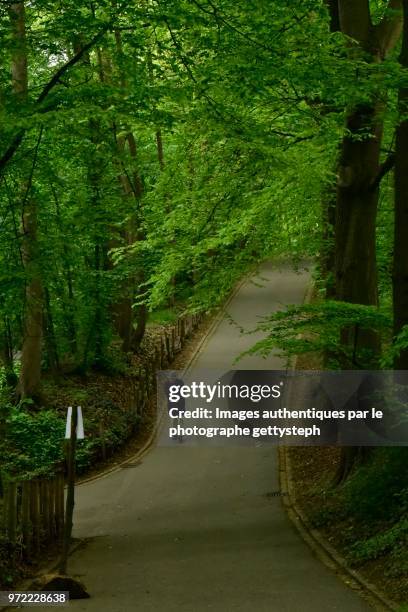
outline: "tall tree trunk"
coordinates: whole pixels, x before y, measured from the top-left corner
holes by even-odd
[[[147,318],[147,309],[143,306],[139,306],[135,319],[133,309],[133,304],[139,285],[144,281],[144,271],[141,267],[132,278],[126,280],[123,284],[121,297],[112,305],[113,320],[116,330],[122,340],[122,350],[126,352],[132,349],[137,349],[144,335]],[[124,231],[122,236],[125,243],[129,245],[136,241],[145,239],[141,230],[141,202],[143,194],[143,184],[137,169],[137,146],[133,132],[127,127],[127,133],[125,138],[118,139],[117,144],[119,154],[123,154],[127,143],[134,166],[131,178],[123,165],[118,176],[122,189],[123,197],[133,211],[127,227]],[[118,246],[111,241],[111,248]],[[136,330],[133,329],[136,321]]]
[[[22,245],[26,277],[24,332],[21,361],[21,370],[18,388],[18,397],[22,399],[27,397],[38,398],[40,390],[43,329],[43,292],[41,276],[38,259],[37,226],[37,209],[35,200],[29,199],[23,218],[24,237]]]
[[[129,204],[131,213],[127,228],[123,232],[122,236],[124,243],[130,245],[136,241],[145,239],[141,230],[142,212],[141,207],[144,188],[138,167],[138,160],[136,139],[129,125],[125,125],[126,134],[116,139],[117,148],[120,155],[128,148],[133,167],[133,171],[129,174],[124,163],[119,163],[118,179],[121,186],[124,200]],[[114,325],[122,341],[122,349],[126,352],[130,350],[137,350],[144,336],[148,313],[145,306],[138,307],[135,318],[133,306],[135,296],[138,291],[138,286],[144,281],[144,270],[142,266],[132,278],[127,279],[123,284],[122,295],[112,307]],[[123,90],[127,90],[127,79],[121,61],[123,57],[122,37],[120,30],[115,30],[115,38],[116,50],[119,61],[119,79]],[[133,328],[136,322],[136,329]]]
[[[408,118],[408,87],[402,87],[399,92],[399,108],[402,119],[397,127],[396,134],[395,179],[395,206],[394,239],[393,284],[394,332],[395,336],[399,334],[404,326],[408,324]],[[403,0],[403,11],[404,15],[402,48],[400,56],[400,63],[404,68],[408,68],[408,0]],[[398,370],[408,370],[408,348],[401,351],[394,361],[394,368]]]
[[[134,278],[127,278],[121,282],[120,294],[111,307],[114,328],[122,341],[122,349],[125,353],[131,350],[133,334],[133,324],[134,320],[133,313],[133,302],[135,290],[135,282]],[[118,177],[122,192],[122,197],[129,205],[130,211],[134,203],[134,198],[133,187],[127,174],[120,167]],[[116,239],[110,241],[109,248],[111,249],[125,244],[130,245],[133,240],[131,229],[134,220],[130,220],[127,227],[121,233],[122,241]],[[125,146],[125,138],[117,139],[117,146],[119,154],[123,154]],[[114,264],[110,258],[109,263],[111,268]]]
[[[378,305],[377,287],[376,242],[375,234],[380,172],[380,150],[383,127],[381,113],[382,108],[373,99],[373,103],[367,103],[352,110],[347,119],[346,127],[347,131],[342,143],[339,163],[336,214],[335,241],[336,297],[340,300],[358,304]],[[354,40],[350,44],[350,56],[380,64],[395,45],[401,32],[401,15],[393,12],[401,6],[401,0],[389,0],[388,9],[393,9],[392,14],[388,11],[381,22],[374,26],[371,21],[370,9],[368,0],[338,0],[338,19],[342,33]],[[360,334],[359,342],[363,345],[367,341],[367,348],[378,349],[378,342],[372,334]],[[337,17],[333,12],[332,18],[336,21]]]
[[[34,398],[38,397],[40,388],[43,327],[43,293],[40,266],[39,267],[37,204],[35,199],[31,193],[32,174],[36,165],[34,160],[30,178],[24,189],[22,221],[23,230],[22,251],[26,277],[24,326],[21,365],[21,372],[17,392],[18,397],[22,399],[28,397]],[[12,58],[12,79],[13,91],[17,103],[24,104],[27,97],[27,62],[24,1],[10,4],[10,15],[12,30],[15,46]]]
[[[112,305],[113,324],[118,334],[122,341],[122,349],[125,353],[131,350],[133,338],[133,326],[134,322],[133,309],[133,304],[135,292],[135,278],[126,278],[121,284],[119,297]],[[134,184],[129,176],[123,163],[118,163],[118,180],[121,187],[123,199],[129,207],[129,213],[134,209],[127,224],[127,226],[121,233],[121,241],[117,239],[110,241],[110,249],[123,245],[123,243],[130,245],[134,240],[136,210],[140,204],[139,200],[142,194],[142,188],[139,184],[139,180]],[[127,137],[119,136],[116,140],[116,145],[119,155],[122,156],[125,150]],[[113,263],[110,259],[109,265],[113,268]],[[131,133],[129,129],[127,136]]]
[[[143,184],[136,165],[135,164],[133,175],[133,179],[135,202],[137,210],[135,217],[135,223],[136,227],[135,236],[135,241],[141,241],[145,239],[145,235],[142,226],[142,217],[141,202],[143,195]],[[148,316],[147,306],[143,304],[138,307],[136,314],[136,327],[133,334],[132,343],[133,350],[137,351],[139,348],[145,333]],[[127,137],[128,141],[129,149],[132,158],[136,164],[137,158],[137,145],[133,133],[129,132]],[[136,297],[139,297],[140,292],[140,288],[145,279],[145,271],[142,263],[137,272],[137,282]]]
[[[382,132],[381,120],[375,107],[369,106],[356,109],[348,119],[347,124],[348,135],[343,140],[340,160],[336,210],[335,248],[336,296],[338,300],[359,304],[378,306],[376,251],[376,220],[378,201],[378,188],[376,181],[380,166],[380,148]],[[372,330],[345,329],[342,335],[343,343],[354,346],[357,353],[360,348],[371,350],[374,356],[379,352],[379,338]],[[359,364],[348,364],[348,367],[358,367]],[[369,137],[360,138],[368,132]]]
[[[59,296],[61,300],[65,323],[66,331],[68,338],[71,354],[76,357],[77,351],[77,334],[75,322],[75,303],[73,287],[73,283],[71,265],[71,254],[67,242],[63,241],[63,256],[62,260],[66,284],[67,300],[66,298],[65,287],[61,286]],[[59,199],[53,184],[51,184],[51,188],[54,198],[57,222],[60,233],[63,235],[64,230],[61,217]]]
[[[335,269],[336,299],[352,303],[377,306],[378,300],[376,254],[376,221],[380,179],[380,150],[383,126],[378,103],[371,101],[350,111],[346,124],[347,132],[343,140],[340,157],[336,206],[335,243]],[[380,63],[397,42],[401,31],[401,15],[387,11],[380,24],[372,24],[369,0],[338,0],[338,19],[342,33],[348,36],[350,41],[350,56],[362,60]],[[353,355],[358,355],[360,349],[367,349],[372,356],[372,368],[380,348],[379,336],[372,330],[362,330],[355,327],[342,330],[342,343],[353,347]],[[361,457],[367,454],[360,448],[342,448],[339,468],[334,481],[338,483],[345,480]],[[400,9],[401,0],[389,0],[388,9]],[[361,365],[358,361],[346,367],[367,367],[367,363]]]

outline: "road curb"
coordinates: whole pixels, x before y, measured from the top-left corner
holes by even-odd
[[[334,572],[350,587],[357,591],[373,605],[374,609],[384,611],[396,611],[400,609],[399,605],[389,599],[373,584],[367,580],[357,571],[350,568],[345,559],[336,549],[332,547],[319,530],[313,527],[305,514],[296,502],[288,447],[279,447],[279,474],[282,499],[286,512],[302,537],[321,561]]]
[[[222,320],[230,303],[245,283],[253,274],[254,270],[252,270],[243,276],[236,284],[225,301],[220,307],[208,329],[204,334],[192,356],[183,370],[183,374],[189,371],[194,364],[205,347],[210,338]]]
[[[128,464],[140,459],[145,456],[152,446],[156,438],[157,433],[159,426],[161,423],[161,418],[155,422],[155,426],[152,431],[148,439],[140,449],[132,456],[127,458],[121,462],[93,476],[82,479],[76,482],[75,486],[80,486],[91,483],[91,482],[102,479],[114,473],[119,471]]]
[[[314,527],[296,501],[295,489],[293,481],[291,464],[288,446],[280,446],[278,450],[279,476],[282,503],[288,516],[303,539],[321,561],[351,588],[356,591],[378,611],[390,611],[397,612],[401,607],[391,600],[374,585],[363,577],[361,573],[349,567],[346,560],[327,540],[319,530]],[[313,280],[305,292],[304,303],[310,303],[315,289]],[[292,369],[296,371],[297,358]]]

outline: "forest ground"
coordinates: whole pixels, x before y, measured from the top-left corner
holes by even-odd
[[[335,610],[361,611],[370,609],[367,603],[324,566],[300,538],[287,517],[279,498],[272,493],[279,488],[276,448],[217,447],[193,448],[180,445],[175,447],[157,446],[133,468],[119,471],[78,487],[75,536],[88,539],[86,546],[77,550],[70,559],[70,572],[81,577],[92,595],[90,600],[71,602],[72,609],[91,611],[103,608],[115,612],[124,612],[136,605],[147,612],[160,609],[173,610],[248,610],[248,600],[255,610],[275,610],[292,612],[318,609]],[[296,275],[288,266],[276,271],[269,263],[261,268],[262,283],[253,278],[244,283],[228,306],[228,311],[201,347],[194,367],[232,367],[233,359],[254,341],[253,336],[241,336],[236,328],[231,326],[228,315],[244,327],[253,326],[259,317],[288,303],[301,303],[309,278],[307,271]],[[266,360],[256,357],[246,357],[240,368],[284,368],[282,361],[273,355]]]
[[[401,533],[398,537],[400,546],[396,546],[391,534],[399,527],[391,517],[384,516],[380,518],[371,516],[369,512],[362,516],[364,504],[357,516],[350,510],[347,488],[341,487],[337,491],[330,486],[340,459],[339,449],[331,447],[297,447],[289,450],[295,497],[297,503],[302,509],[313,527],[317,528],[328,542],[345,558],[350,567],[357,569],[368,581],[375,585],[392,600],[401,604],[408,601],[408,584],[406,580],[406,548],[404,554],[404,535],[401,524]],[[357,470],[350,482],[361,480],[361,476]],[[378,489],[382,490],[381,472],[378,477]],[[386,543],[387,533],[390,541]]]
[[[357,467],[342,486],[333,487],[333,482],[340,460],[340,448],[323,446],[319,447],[290,447],[288,451],[294,499],[312,527],[318,529],[326,541],[344,558],[347,565],[360,573],[365,580],[376,587],[403,612],[408,611],[408,582],[406,578],[408,569],[407,520],[394,515],[392,505],[387,503],[400,490],[399,481],[395,478],[401,458],[396,447],[394,454],[387,453],[383,456],[377,452],[372,461]],[[315,370],[324,369],[324,362],[321,353],[307,353],[297,357],[295,367],[300,370]],[[309,292],[308,299],[315,303],[317,297],[315,288]],[[391,460],[394,464],[393,469],[386,470]],[[407,465],[403,464],[400,469],[405,470]]]

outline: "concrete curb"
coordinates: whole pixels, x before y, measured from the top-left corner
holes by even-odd
[[[229,305],[241,288],[253,274],[254,270],[250,270],[244,277],[240,279],[231,291],[229,295],[214,317],[214,319],[199,343],[191,358],[185,367],[183,371],[184,374],[189,371],[196,361],[208,342],[210,338],[222,320],[226,312],[226,310]]]
[[[357,571],[350,568],[345,559],[326,539],[320,531],[312,526],[309,520],[296,501],[289,451],[288,447],[281,446],[278,450],[279,464],[279,481],[282,494],[281,498],[287,514],[303,539],[309,546],[317,557],[352,589],[358,591],[361,596],[372,605],[375,610],[382,611],[392,611],[396,612],[400,609],[399,605],[392,601],[373,584],[367,580]],[[310,303],[315,289],[312,281],[305,292],[304,303]],[[295,360],[292,370],[296,370],[297,359]]]
[[[279,472],[283,503],[287,513],[302,537],[321,561],[341,578],[347,585],[360,593],[377,610],[396,611],[401,607],[386,597],[376,586],[367,580],[357,571],[350,568],[345,559],[337,550],[330,545],[320,531],[313,527],[303,511],[296,503],[288,447],[279,447]]]
[[[162,421],[162,415],[156,422],[154,427],[149,437],[142,447],[133,455],[127,458],[121,462],[93,476],[87,478],[81,479],[76,482],[76,486],[81,486],[106,477],[121,470],[126,465],[140,459],[147,454],[147,453],[151,448],[156,438],[157,433]]]

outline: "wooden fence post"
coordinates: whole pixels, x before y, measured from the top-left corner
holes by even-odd
[[[57,476],[54,476],[49,482],[50,507],[50,535],[53,540],[57,537],[56,521],[56,482]]]
[[[7,534],[8,540],[14,549],[16,542],[17,516],[17,486],[15,482],[9,482],[7,488],[7,493],[6,500],[7,498],[6,509],[6,524]]]
[[[22,536],[23,540],[24,554],[25,558],[29,558],[31,554],[32,544],[32,527],[30,517],[30,509],[31,487],[31,481],[23,481],[22,486],[22,511],[21,515],[22,527]]]
[[[33,532],[33,550],[34,554],[38,554],[40,547],[40,521],[39,498],[39,483],[37,479],[31,480],[30,495],[30,510],[31,520]]]
[[[50,480],[47,478],[44,482],[45,487],[45,515],[46,533],[46,537],[47,541],[51,541],[52,537],[52,523],[53,519],[52,498]]]
[[[56,499],[55,503],[56,507],[56,524],[57,530],[58,540],[61,541],[64,529],[64,485],[65,483],[62,471],[57,474],[56,485]]]
[[[75,483],[76,461],[77,432],[78,418],[78,407],[72,409],[71,431],[71,435],[67,445],[67,493],[65,517],[62,552],[59,567],[60,574],[66,574],[67,570],[68,557],[71,544],[71,539],[73,524],[73,516],[75,501]]]

